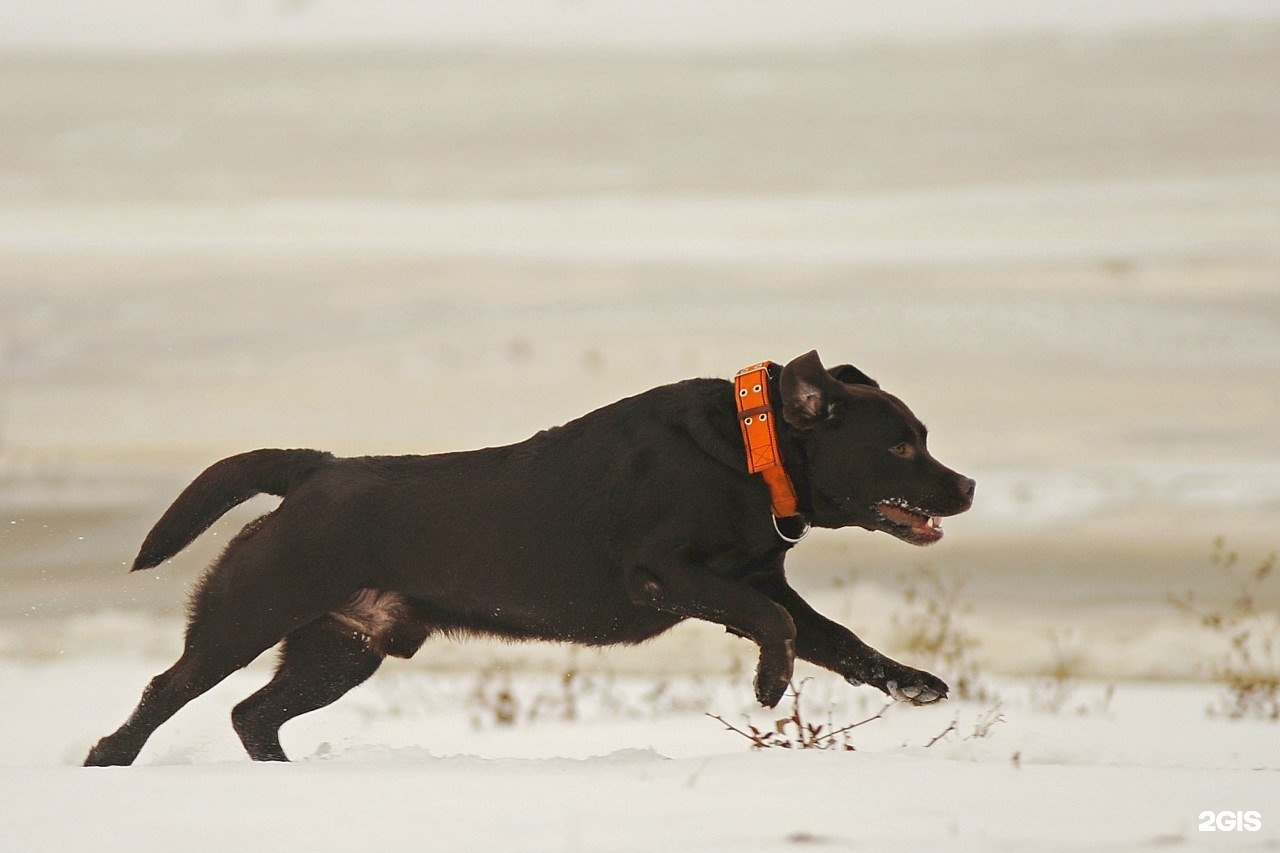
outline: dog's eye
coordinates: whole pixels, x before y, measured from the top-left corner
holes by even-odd
[[[903,442],[890,448],[890,452],[902,458],[912,458],[915,454],[914,448],[911,444]]]

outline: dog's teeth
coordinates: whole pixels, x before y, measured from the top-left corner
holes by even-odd
[[[930,526],[935,529],[940,529],[940,523],[941,519],[937,516],[932,516],[929,521]]]

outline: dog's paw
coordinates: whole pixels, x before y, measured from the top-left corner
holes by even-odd
[[[121,748],[118,736],[108,736],[101,739],[89,752],[84,762],[84,767],[127,766],[131,764],[140,749],[128,744]]]
[[[947,698],[949,690],[945,682],[929,673],[904,667],[903,671],[886,680],[882,690],[896,701],[908,702],[916,706],[930,704]]]
[[[754,683],[756,699],[763,706],[769,708],[775,707],[782,699],[791,682],[794,663],[794,643],[787,641],[775,649],[767,650],[762,648]]]

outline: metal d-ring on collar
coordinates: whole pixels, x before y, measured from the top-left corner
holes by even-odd
[[[778,517],[771,513],[771,517],[775,531],[780,538],[791,544],[795,544],[802,540],[807,535],[811,528],[810,524],[807,520],[803,520],[803,528],[797,537],[793,538],[786,535],[780,530],[778,523]]]

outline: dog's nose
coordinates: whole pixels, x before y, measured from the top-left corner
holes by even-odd
[[[976,486],[976,481],[971,478],[961,476],[959,482],[959,486],[961,494],[972,502]]]

